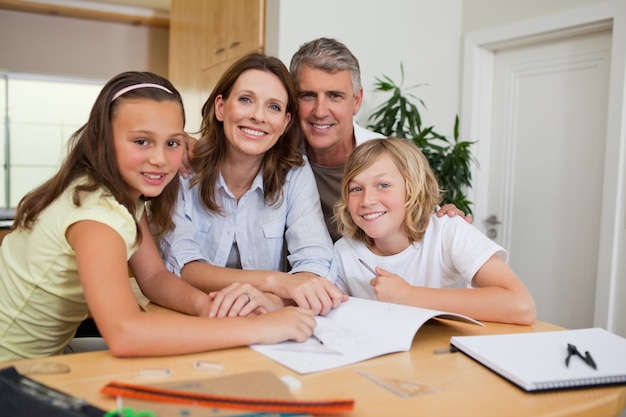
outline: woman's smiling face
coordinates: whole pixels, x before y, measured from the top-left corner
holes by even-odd
[[[287,91],[277,76],[269,72],[253,69],[241,74],[233,86],[229,96],[225,99],[222,95],[218,95],[215,101],[215,110],[216,118],[224,124],[224,132],[229,144],[229,152],[234,152],[238,154],[262,157],[264,153],[273,146],[284,132],[292,116],[286,112],[288,101]]]

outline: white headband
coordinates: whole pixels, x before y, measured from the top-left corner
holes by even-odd
[[[115,94],[111,100],[111,102],[115,101],[117,98],[126,93],[133,90],[141,88],[157,88],[167,92],[171,94],[174,94],[169,89],[163,86],[158,84],[146,83],[140,83],[142,84],[137,84],[126,87],[120,90]]]

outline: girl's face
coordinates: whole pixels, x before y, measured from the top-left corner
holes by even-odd
[[[288,101],[287,92],[278,77],[271,73],[258,70],[248,70],[240,75],[234,85],[228,98],[224,99],[222,95],[218,95],[215,101],[215,108],[216,118],[223,122],[225,135],[229,144],[229,151],[242,155],[261,156],[275,144],[283,133],[291,118],[291,114],[286,112]]]
[[[180,104],[170,100],[160,102],[148,99],[119,99],[123,100],[117,106],[112,118],[113,137],[119,169],[122,177],[128,185],[132,198],[138,198],[142,195],[146,197],[154,197],[159,195],[167,184],[176,176],[182,161],[183,151],[183,117]]]
[[[409,241],[404,228],[406,213],[405,205],[406,201],[406,186],[404,178],[389,156],[385,154],[380,156],[373,164],[363,170],[348,183],[348,208],[355,224],[374,240],[376,247],[381,249],[388,248],[396,248],[399,243],[403,245]]]

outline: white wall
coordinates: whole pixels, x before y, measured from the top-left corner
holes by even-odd
[[[365,93],[363,106],[356,119],[360,124],[365,125],[369,114],[387,96],[371,92],[376,78],[384,74],[399,82],[400,78],[400,62],[404,63],[406,87],[418,84],[428,84],[412,91],[428,105],[424,115],[426,125],[434,125],[442,134],[451,135],[455,116],[459,111],[461,69],[461,42],[464,32],[501,24],[529,17],[575,7],[581,4],[597,2],[602,0],[500,0],[385,0],[318,0],[314,2],[306,0],[267,0],[266,35],[266,52],[279,57],[288,65],[292,55],[302,43],[321,36],[337,38],[348,46],[360,62]]]
[[[549,1],[543,0],[463,0],[462,29],[464,33],[517,21],[524,19],[572,9],[589,4],[602,2],[605,0],[551,0]]]
[[[461,0],[447,0],[442,2],[429,0],[344,0],[340,1],[330,0],[307,1],[301,0],[267,0],[266,52],[279,57],[288,66],[292,55],[302,43],[322,36],[335,38],[346,44],[361,63],[362,83],[365,91],[364,104],[356,119],[360,124],[365,125],[369,115],[375,106],[388,97],[372,93],[376,76],[387,75],[397,82],[400,82],[400,62],[404,64],[405,76],[404,87],[420,84],[429,84],[411,91],[423,100],[428,107],[423,114],[426,125],[436,125],[438,131],[451,136],[455,117],[459,107],[461,40]]]
[[[120,23],[114,23],[5,10],[0,10],[0,70],[19,72],[71,75],[108,79],[120,72],[131,70],[148,70],[166,76],[168,68],[168,44],[169,30],[162,28],[151,28]]]

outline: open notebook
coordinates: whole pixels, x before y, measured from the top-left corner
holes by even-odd
[[[317,326],[315,330],[314,337],[303,343],[291,342],[291,341],[267,345],[251,345],[251,348],[264,355],[301,374],[326,370],[355,363],[378,356],[395,352],[408,351],[417,332],[428,320],[435,318],[451,319],[481,325],[482,323],[460,314],[351,297],[338,308],[332,310],[325,316],[316,316]]]
[[[593,386],[626,384],[626,339],[600,328],[588,328],[584,329],[514,334],[470,336],[452,336],[451,345],[528,392]],[[581,356],[572,354],[566,366],[566,359],[569,353],[568,344],[576,347]],[[592,358],[596,369],[582,358],[587,351]]]

